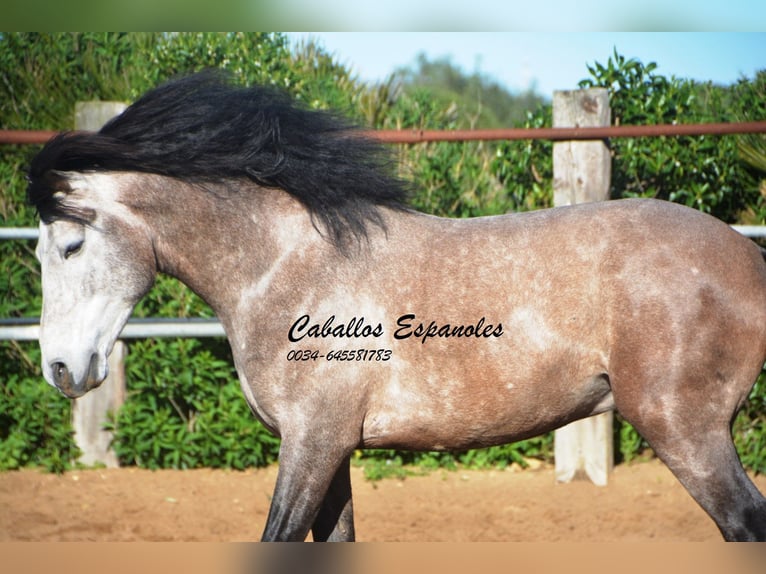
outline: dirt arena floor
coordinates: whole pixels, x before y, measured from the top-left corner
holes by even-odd
[[[597,487],[585,481],[557,485],[550,465],[533,470],[477,471],[434,471],[427,475],[370,482],[364,479],[360,468],[352,468],[357,538],[362,541],[549,542],[720,541],[719,531],[662,464],[654,461],[617,466],[607,487]],[[276,467],[243,472],[212,470],[174,471],[151,471],[132,468],[72,471],[60,476],[28,470],[0,473],[0,542],[27,541],[194,541],[227,542],[258,540],[263,528],[276,475]],[[761,492],[766,492],[766,476],[754,479]]]

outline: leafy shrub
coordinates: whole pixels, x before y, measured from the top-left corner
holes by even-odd
[[[73,440],[69,404],[42,379],[36,366],[39,362],[39,350],[36,343],[14,343],[6,354],[25,366],[26,373],[19,374],[18,363],[8,361],[0,362],[0,460],[0,470],[13,470],[28,466],[40,467],[52,472],[64,472],[79,453]]]
[[[112,425],[115,435],[114,447],[122,464],[154,468],[190,468],[205,467],[241,469],[268,465],[277,459],[279,442],[254,418],[238,385],[227,343],[213,340],[204,343],[195,339],[160,340],[144,339],[131,344],[129,352],[141,360],[126,361],[126,376],[130,382],[129,397]]]
[[[536,459],[551,462],[553,454],[553,433],[547,433],[541,436],[508,444],[455,452],[421,452],[399,451],[391,449],[373,449],[356,452],[353,462],[363,467],[365,476],[370,480],[377,480],[383,478],[403,478],[411,473],[406,467],[416,466],[423,470],[431,470],[439,468],[454,470],[460,467],[475,469],[497,468],[502,469],[514,463],[525,469],[528,465],[528,459]]]
[[[497,150],[491,166],[493,173],[503,187],[507,197],[508,211],[526,211],[553,207],[553,166],[552,157],[553,143],[545,139],[508,141],[501,143]],[[552,123],[552,106],[544,105],[529,113],[523,127],[528,128],[550,127]]]
[[[655,197],[683,204],[708,213],[730,223],[738,222],[742,213],[749,207],[757,212],[763,222],[763,197],[748,181],[748,167],[738,158],[738,136],[704,136],[690,137],[614,138],[610,143],[613,154],[611,197]],[[743,82],[732,88],[722,88],[656,74],[657,65],[626,58],[615,51],[605,66],[598,63],[588,67],[591,77],[579,82],[581,88],[602,87],[609,89],[613,123],[617,125],[629,125],[733,122],[766,117],[766,107],[762,100],[766,83],[761,72],[753,82]]]
[[[400,147],[400,169],[403,176],[417,183],[417,191],[412,199],[412,207],[430,214],[454,217],[467,217],[503,213],[506,207],[501,189],[490,170],[492,144],[484,142],[430,142],[416,145]],[[389,110],[381,127],[389,129],[442,130],[458,129],[460,120],[457,108],[452,105],[442,107],[426,88],[401,93]]]

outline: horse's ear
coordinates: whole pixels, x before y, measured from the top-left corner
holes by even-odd
[[[47,186],[52,192],[54,196],[58,194],[66,193],[70,193],[75,186],[71,184],[77,175],[73,172],[67,172],[59,170],[49,170],[42,176],[43,184]]]
[[[85,174],[75,171],[49,170],[44,177],[44,184],[48,186],[55,198],[61,198],[65,195],[78,191],[86,190],[89,184]]]
[[[40,216],[45,223],[49,223],[58,219],[66,219],[84,224],[91,222],[95,219],[95,210],[77,203],[75,191],[86,188],[86,179],[80,172],[55,170],[51,169],[46,171],[41,177],[31,183],[28,189],[28,198],[31,204],[35,206]]]

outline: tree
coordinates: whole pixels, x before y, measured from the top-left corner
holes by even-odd
[[[445,57],[430,60],[422,53],[417,56],[413,67],[399,68],[394,74],[396,79],[400,82],[405,93],[412,94],[424,89],[442,108],[451,109],[455,115],[456,124],[460,127],[483,128],[510,127],[524,121],[527,113],[543,103],[545,99],[531,90],[518,94],[513,94],[496,81],[477,70],[469,75],[452,62],[451,58]]]

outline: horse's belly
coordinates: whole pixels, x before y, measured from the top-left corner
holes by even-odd
[[[608,379],[605,375],[596,374],[566,382],[553,380],[524,385],[519,383],[489,384],[474,387],[468,386],[436,396],[425,393],[402,393],[397,400],[378,409],[368,411],[364,424],[362,446],[366,448],[396,448],[408,450],[457,450],[504,444],[542,434],[575,420],[612,409],[614,405]]]

